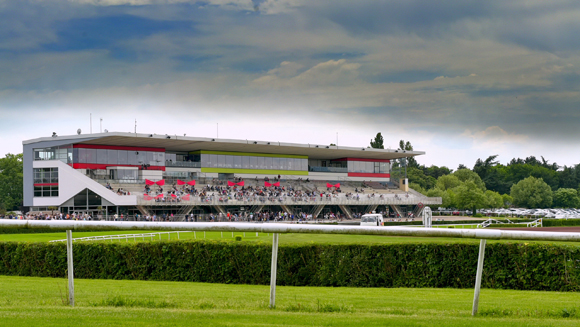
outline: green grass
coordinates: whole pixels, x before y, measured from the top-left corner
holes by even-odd
[[[66,279],[0,276],[0,325],[5,326],[175,326],[408,326],[574,326],[580,325],[580,293],[541,292],[482,289],[480,301],[480,315],[471,318],[472,289],[409,289],[277,287],[277,308],[268,309],[269,286],[211,284],[178,282],[161,282],[98,280],[75,280],[76,304],[74,309],[66,305]]]
[[[380,236],[362,235],[343,235],[339,234],[335,235],[321,234],[280,234],[279,241],[281,245],[290,244],[318,243],[333,244],[387,244],[410,243],[437,243],[441,244],[458,243],[478,244],[480,240],[474,239],[450,238],[418,237]],[[232,232],[186,232],[179,235],[179,240],[191,240],[195,239],[200,240],[205,239],[234,241],[235,235],[242,235],[242,241],[251,241],[272,242],[272,234],[258,233],[257,237],[255,232],[234,232],[232,237]],[[67,238],[65,232],[58,233],[9,234],[0,234],[0,242],[5,241],[28,242],[47,242],[53,240],[63,240]],[[136,234],[147,233],[151,233],[156,231],[129,231],[125,232],[113,231],[105,232],[73,232],[73,238],[104,235]],[[170,236],[163,234],[160,239],[158,235],[153,238],[145,238],[145,241],[158,241],[177,240],[177,233]],[[578,245],[578,243],[560,242],[549,242],[535,241],[540,243]],[[133,242],[133,238],[128,240],[100,241],[103,242]],[[517,242],[519,241],[500,240],[502,241],[491,240],[487,243],[506,242]],[[520,242],[533,243],[530,241],[522,241]],[[144,241],[137,238],[136,241]]]

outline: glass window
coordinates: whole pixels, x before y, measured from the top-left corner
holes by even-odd
[[[278,169],[284,170],[288,170],[288,159],[286,158],[279,158],[279,166],[280,168]]]
[[[155,162],[154,153],[149,151],[147,151],[145,152],[146,156],[145,164],[152,165],[150,166],[155,166]]]
[[[51,196],[54,197],[58,197],[58,186],[52,186],[51,189]]]
[[[288,158],[287,160],[286,158],[287,164],[287,170],[297,170],[294,167],[294,163],[296,159],[294,158]]]
[[[257,157],[257,164],[256,169],[266,169],[265,158],[263,157]]]
[[[308,160],[306,159],[298,159],[300,163],[299,170],[306,171],[308,171]]]
[[[233,156],[234,164],[234,168],[241,169],[242,167],[242,156]]]
[[[250,167],[250,157],[246,156],[241,156],[241,168],[244,169],[249,169]]]
[[[226,156],[223,156],[225,160],[224,168],[234,168],[234,156],[228,155],[224,155]]]
[[[273,168],[271,169],[275,169],[277,170],[281,169],[280,166],[280,158],[276,157],[275,157],[273,158],[272,159],[273,162],[272,165]]]
[[[258,169],[258,157],[250,157],[249,160],[249,169]]]
[[[156,159],[156,165],[159,166],[165,166],[165,153],[163,152],[154,152],[154,155]]]
[[[274,169],[273,166],[273,158],[271,157],[265,157],[265,169]]]
[[[36,186],[38,187],[34,187],[34,197],[41,197],[42,195],[42,187]]]
[[[128,159],[128,164],[131,165],[138,165],[137,152],[139,151],[127,151]]]
[[[142,165],[147,163],[147,152],[145,151],[137,151],[137,163],[138,165]]]
[[[79,150],[78,148],[74,148],[72,153],[72,157],[73,157],[72,159],[74,163],[78,163],[79,161]]]
[[[374,173],[374,162],[365,162],[365,169],[367,173]]]
[[[209,155],[211,159],[210,158],[211,164],[210,168],[211,167],[214,168],[218,167],[218,155],[212,154],[210,155]]]
[[[97,149],[96,152],[96,161],[92,163],[105,164],[108,162],[108,154],[106,149]],[[82,150],[84,149],[79,149]]]
[[[114,165],[118,164],[118,151],[116,150],[107,150],[107,154],[108,156],[107,160],[107,164],[111,164]]]
[[[127,165],[128,163],[128,151],[124,150],[118,150],[118,164],[123,165]]]
[[[222,155],[217,155],[217,164],[218,168],[225,168],[226,160],[226,156]]]

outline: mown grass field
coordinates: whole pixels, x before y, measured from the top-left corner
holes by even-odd
[[[0,325],[7,326],[217,326],[440,326],[578,326],[580,322],[580,294],[572,293],[518,291],[482,289],[480,301],[480,314],[476,317],[471,316],[473,289],[401,289],[353,288],[277,287],[277,305],[275,309],[268,308],[269,286],[209,284],[180,282],[160,282],[101,280],[75,280],[76,307],[72,308],[66,305],[66,279],[0,276]]]
[[[381,236],[359,235],[337,235],[315,234],[280,234],[279,241],[281,245],[288,244],[315,243],[338,244],[366,244],[425,243],[458,243],[479,244],[479,240],[473,239],[449,238],[415,237],[403,237]],[[204,239],[213,240],[233,240],[235,235],[241,235],[243,241],[251,241],[272,242],[272,235],[265,233],[257,233],[229,232],[185,232],[179,234],[179,240],[200,240]],[[54,240],[62,240],[66,239],[66,232],[58,232],[56,233],[9,234],[0,234],[0,242],[6,241],[27,242],[46,242]],[[125,232],[115,231],[108,231],[104,232],[73,232],[73,238],[78,238],[91,236],[110,235],[133,234],[152,233],[156,231],[129,231]],[[156,241],[177,240],[178,235],[174,233],[169,235],[165,234],[151,238],[142,238],[100,241],[102,242],[111,242]],[[501,242],[518,242],[504,240],[498,241],[489,239],[488,243]],[[563,243],[560,244],[576,245],[580,245],[579,243]],[[557,242],[537,242],[540,243],[549,243],[553,244]],[[531,241],[524,241],[528,243]]]

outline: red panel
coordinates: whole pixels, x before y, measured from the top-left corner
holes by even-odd
[[[103,145],[81,144],[75,144],[74,143],[73,148],[77,148],[98,149],[121,150],[138,151],[162,152],[166,152],[164,148],[139,147],[137,147],[117,146]]]
[[[348,175],[350,177],[369,177],[386,178],[390,178],[390,174],[372,173],[361,173],[349,172]]]
[[[108,164],[98,164],[78,163],[74,163],[72,168],[79,169],[105,169],[108,167],[118,167],[116,166],[125,167],[136,167],[140,168],[142,166],[140,165],[130,165]],[[163,166],[150,166],[146,169],[149,170],[160,170],[165,171],[165,167]]]
[[[34,185],[35,187],[38,186],[58,186],[58,183],[35,183]]]
[[[375,159],[357,158],[342,158],[338,159],[330,160],[332,161],[355,161],[372,162],[385,162],[390,163],[390,160],[388,159]]]

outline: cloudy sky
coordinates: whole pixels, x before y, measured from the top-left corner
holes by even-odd
[[[401,138],[428,154],[417,159],[422,164],[446,165],[454,169],[460,163],[472,167],[476,159],[498,154],[503,164],[514,157],[539,156],[566,166],[579,163],[580,113],[580,1],[428,0],[381,1],[293,0],[0,0],[0,155],[22,152],[22,140],[58,134],[90,133],[90,114],[94,133],[103,130],[132,132],[137,118],[137,132],[208,137],[218,137],[323,144],[335,143],[338,135],[339,145],[366,146],[377,132],[383,132],[386,147],[396,147]]]

